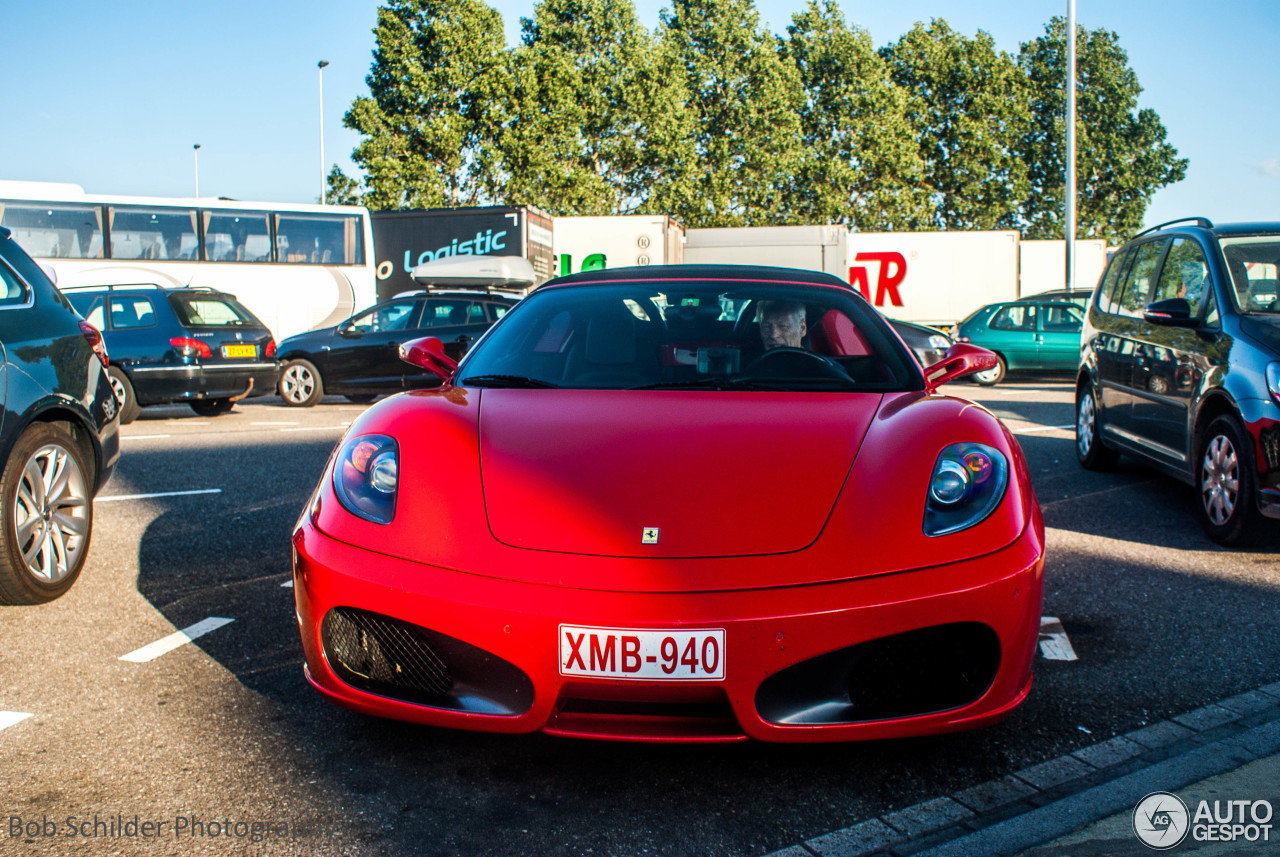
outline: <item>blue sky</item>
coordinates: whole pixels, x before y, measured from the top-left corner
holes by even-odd
[[[194,189],[193,144],[199,143],[200,194],[269,201],[314,201],[320,193],[318,60],[324,59],[324,135],[326,162],[356,173],[349,156],[359,137],[341,126],[342,115],[355,97],[367,91],[377,0],[231,0],[202,4],[147,0],[116,3],[54,0],[44,3],[5,3],[0,14],[0,110],[0,179],[75,182],[91,192],[189,197]],[[1191,162],[1187,180],[1158,193],[1148,211],[1147,224],[1197,213],[1218,221],[1280,219],[1280,62],[1280,6],[1273,0],[1225,0],[1216,4],[1187,0],[1076,0],[1080,25],[1116,31],[1145,90],[1139,103],[1160,113],[1172,143]],[[1064,14],[1066,0],[876,0],[841,0],[848,21],[868,30],[877,46],[895,41],[916,22],[940,17],[968,36],[983,28],[1008,52],[1041,34],[1050,16]],[[801,0],[756,0],[764,26],[782,33]],[[518,40],[520,18],[532,15],[533,0],[503,0],[494,4],[503,16],[509,42]],[[656,28],[663,0],[637,0],[642,23]]]

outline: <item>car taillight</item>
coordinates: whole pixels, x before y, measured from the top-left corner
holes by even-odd
[[[264,357],[271,358],[276,355],[277,345],[274,339],[270,339],[267,344],[264,351]]]
[[[80,320],[79,325],[82,334],[91,347],[105,369],[109,364],[109,357],[101,333],[94,327],[86,321]]]
[[[182,337],[170,338],[170,345],[184,357],[201,357],[208,358],[212,356],[212,351],[208,344],[195,339]]]

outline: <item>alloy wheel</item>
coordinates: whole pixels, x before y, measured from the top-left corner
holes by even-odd
[[[1209,520],[1216,526],[1223,526],[1230,520],[1235,511],[1239,496],[1239,461],[1238,456],[1229,438],[1219,433],[1211,439],[1206,447],[1201,469],[1201,483],[1202,501]]]
[[[35,578],[47,583],[55,583],[66,577],[77,564],[80,552],[86,544],[89,528],[87,482],[76,461],[66,449],[56,444],[47,444],[36,450],[24,467],[14,502],[13,516],[18,548],[26,568]]]
[[[1079,404],[1076,429],[1076,440],[1080,457],[1084,458],[1088,456],[1094,442],[1096,427],[1096,413],[1092,394],[1087,393],[1082,396]]]
[[[294,403],[301,403],[310,398],[315,389],[315,378],[312,372],[303,366],[295,364],[286,369],[282,378],[282,391],[285,398]]]

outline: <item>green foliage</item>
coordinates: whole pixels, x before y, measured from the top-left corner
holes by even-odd
[[[365,136],[351,157],[367,173],[364,201],[370,208],[387,209],[469,205],[484,202],[486,168],[493,123],[490,107],[506,86],[507,64],[501,16],[481,0],[392,0],[378,10],[373,68],[367,79],[371,96],[357,98],[344,118],[345,124]]]
[[[806,100],[800,114],[804,155],[795,179],[791,202],[795,218],[808,223],[839,223],[859,231],[919,229],[930,224],[931,210],[929,195],[924,185],[924,164],[918,150],[908,112],[908,95],[890,79],[887,63],[878,55],[866,30],[847,27],[836,0],[810,0],[805,9],[795,14],[780,53],[798,69]]]
[[[693,161],[671,181],[659,181],[652,201],[691,227],[761,225],[796,222],[790,206],[790,190],[804,157],[799,115],[804,97],[797,68],[779,58],[773,38],[759,29],[758,15],[751,0],[673,0],[672,9],[662,11],[661,37],[669,46],[676,74],[683,72],[687,87],[688,106],[693,115]]]
[[[494,143],[499,168],[492,191],[510,204],[531,203],[559,215],[602,215],[631,213],[644,206],[656,184],[692,160],[690,116],[686,108],[682,79],[666,72],[655,38],[640,27],[631,0],[544,0],[535,8],[535,18],[523,20],[524,44],[511,53],[511,84],[502,125]]]
[[[1077,27],[1077,120],[1076,125],[1077,237],[1103,238],[1116,245],[1140,229],[1146,209],[1156,190],[1185,178],[1188,161],[1177,157],[1177,152],[1166,140],[1166,130],[1153,110],[1136,108],[1141,88],[1115,33],[1102,29],[1090,31]],[[1057,238],[1064,234],[1066,26],[1064,19],[1056,16],[1046,27],[1046,34],[1022,46],[1018,62],[1033,87],[1032,122],[1019,148],[1019,157],[1028,164],[1031,187],[1023,214],[1027,226],[1025,238]]]
[[[500,15],[482,0],[389,0],[379,11],[368,95],[355,100],[343,121],[363,136],[352,157],[365,173],[362,187],[335,167],[329,176],[328,200],[387,209],[503,203],[536,205],[558,215],[670,213],[689,227],[835,222],[859,231],[1022,228],[1026,237],[1059,238],[1063,221],[1064,22],[1053,18],[1044,36],[1023,45],[1017,59],[998,51],[985,31],[969,38],[936,19],[877,51],[865,30],[847,24],[836,0],[808,0],[779,39],[762,29],[753,0],[672,0],[655,34],[639,26],[632,0],[541,0],[523,24],[523,44],[507,49]],[[1119,241],[1136,229],[1155,190],[1184,178],[1187,164],[1166,141],[1165,129],[1154,111],[1136,109],[1140,87],[1114,32],[1079,31],[1079,235]]]
[[[996,51],[991,36],[982,30],[972,40],[952,30],[943,20],[935,19],[927,27],[919,23],[896,43],[882,49],[894,81],[910,95],[909,110],[934,207],[933,227],[948,230],[981,230],[1017,228],[1019,208],[1028,191],[1027,166],[1017,156],[1016,145],[1028,128],[1030,116],[1030,87],[1011,56]]]

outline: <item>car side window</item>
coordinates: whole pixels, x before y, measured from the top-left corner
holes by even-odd
[[[156,318],[153,305],[148,298],[129,296],[125,297],[113,296],[111,300],[111,326],[114,330],[152,327],[156,325]],[[101,310],[100,304],[98,308],[100,314]]]
[[[989,325],[992,330],[1017,331],[1026,331],[1033,332],[1036,328],[1036,305],[1011,305],[1003,308],[993,317]]]
[[[1168,239],[1150,241],[1139,245],[1134,253],[1134,260],[1124,280],[1123,290],[1113,311],[1118,314],[1133,317],[1141,317],[1143,309],[1150,301],[1149,296],[1152,289],[1157,266]]]
[[[1082,331],[1083,322],[1082,314],[1077,307],[1064,305],[1050,305],[1043,308],[1042,325],[1045,332],[1070,333]]]
[[[414,315],[415,301],[405,301],[377,307],[353,319],[350,326],[354,329],[366,333],[403,330],[408,328]]]
[[[509,308],[507,305],[503,304],[494,303],[489,305],[489,309],[491,317],[495,321],[502,318],[505,315]]]
[[[0,286],[3,286],[3,293],[0,293],[0,305],[20,305],[26,303],[29,295],[27,287],[18,276],[5,265],[0,262]]]
[[[1123,281],[1122,274],[1131,255],[1122,249],[1112,259],[1105,274],[1102,286],[1099,292],[1098,305],[1100,310],[1105,313],[1114,314],[1118,312],[1119,299],[1120,295],[1119,288]]]
[[[1175,238],[1165,259],[1156,290],[1151,301],[1182,298],[1188,301],[1193,316],[1198,316],[1201,310],[1206,289],[1208,270],[1205,257],[1197,242],[1189,238]]]
[[[426,302],[421,326],[425,328],[447,326],[456,326],[484,322],[484,307],[478,303],[461,300],[433,299]]]

